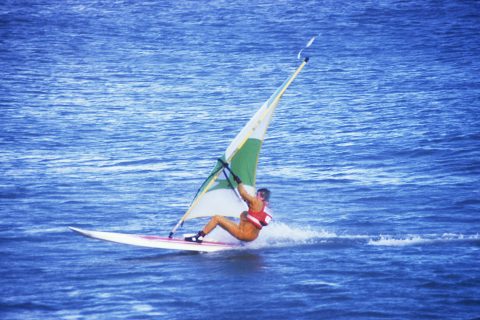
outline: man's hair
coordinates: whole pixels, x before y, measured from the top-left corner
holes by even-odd
[[[266,188],[262,188],[258,190],[257,193],[260,193],[264,200],[268,202],[270,197],[271,192]]]

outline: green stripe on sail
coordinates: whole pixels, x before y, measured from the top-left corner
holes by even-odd
[[[210,190],[216,189],[215,186],[207,190],[205,190],[214,179],[220,174],[223,167],[219,160],[216,164],[209,176],[203,183],[199,190],[198,189],[197,194],[194,198],[194,200],[196,199],[198,195],[204,192],[208,192]],[[221,157],[221,158],[225,163],[225,157]]]
[[[231,160],[230,165],[231,170],[237,175],[238,175],[244,184],[252,186],[255,186],[257,162],[262,144],[261,140],[249,138],[245,143],[237,152]],[[229,174],[230,185],[222,173],[219,177],[215,186],[209,190],[224,189],[235,187],[237,185]]]
[[[255,186],[256,178],[256,172],[258,161],[259,155],[263,141],[256,139],[250,138],[234,156],[231,161],[231,167],[234,173],[238,175],[241,179],[244,184],[252,186]]]

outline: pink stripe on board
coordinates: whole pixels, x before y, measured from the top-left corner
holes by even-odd
[[[186,244],[192,244],[202,246],[228,246],[232,247],[236,246],[235,244],[219,242],[205,241],[201,242],[203,243],[188,242],[182,239],[169,238],[157,236],[143,235],[138,235],[137,237],[148,240],[156,240],[166,242],[170,242]]]

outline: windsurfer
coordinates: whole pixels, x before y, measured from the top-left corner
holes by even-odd
[[[239,177],[230,171],[234,179],[238,185],[237,189],[242,198],[248,204],[248,211],[242,212],[240,216],[240,220],[239,224],[223,216],[215,215],[205,226],[205,227],[194,236],[184,238],[186,241],[202,243],[204,237],[214,230],[218,226],[219,226],[241,241],[254,241],[258,236],[262,227],[267,225],[271,221],[271,216],[267,212],[266,213],[270,195],[270,191],[265,188],[260,189],[256,192],[256,196],[253,196],[248,193]]]

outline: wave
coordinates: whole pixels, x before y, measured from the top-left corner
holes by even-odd
[[[428,235],[416,235],[398,236],[394,236],[382,235],[378,237],[370,239],[368,242],[369,245],[380,246],[405,246],[418,245],[439,243],[448,242],[466,242],[475,241],[475,242],[480,240],[480,234],[471,235],[467,235],[450,233],[446,233],[441,235],[432,234]]]
[[[250,249],[255,249],[275,247],[281,247],[301,245],[327,244],[353,246],[358,245],[380,246],[393,247],[423,245],[451,242],[476,242],[480,241],[480,234],[465,235],[460,233],[428,234],[423,235],[419,234],[395,235],[384,235],[340,234],[334,232],[321,229],[320,230],[309,227],[300,227],[292,226],[282,223],[274,223],[263,229],[259,237],[254,241],[246,244],[243,248]],[[222,230],[215,230],[212,236],[219,241],[232,242],[233,238]]]

